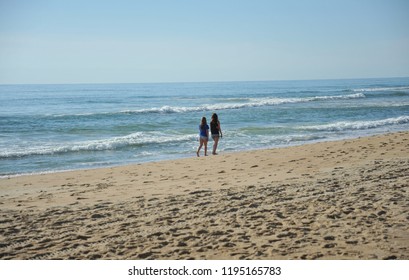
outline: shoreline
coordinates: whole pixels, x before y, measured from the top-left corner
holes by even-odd
[[[155,160],[136,162],[131,162],[120,164],[109,165],[91,168],[72,169],[60,170],[49,170],[27,173],[21,173],[4,175],[0,175],[0,180],[5,179],[9,179],[24,176],[32,176],[52,174],[81,171],[94,170],[117,168],[154,163],[183,160],[192,158],[196,157],[195,151],[190,155],[186,154],[179,157],[173,158]],[[403,132],[409,132],[408,130],[399,130],[395,131],[377,133],[346,137],[336,138],[331,138],[326,140],[320,139],[309,141],[305,143],[299,144],[292,144],[288,145],[284,144],[272,147],[262,147],[258,148],[241,150],[237,151],[229,151],[218,154],[218,156],[223,156],[231,154],[252,152],[256,151],[260,151],[278,149],[282,149],[301,146],[332,142],[344,141],[363,138],[372,137]],[[209,158],[214,155],[209,154]],[[210,140],[209,143],[213,143]]]
[[[409,208],[409,131],[403,131],[379,135],[277,148],[235,152],[199,158],[195,157],[110,167],[0,178],[1,215],[0,219],[1,247],[0,259],[388,259],[409,259],[408,216]]]

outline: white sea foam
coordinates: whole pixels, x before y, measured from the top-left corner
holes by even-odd
[[[185,113],[192,112],[215,111],[221,110],[238,109],[269,106],[275,106],[284,104],[301,103],[320,101],[343,100],[365,98],[365,94],[361,93],[353,93],[355,94],[321,96],[285,98],[274,97],[256,98],[234,98],[235,102],[220,103],[212,104],[207,104],[199,106],[168,106],[156,107],[131,110],[133,109],[118,111],[120,112],[97,112],[91,113],[91,112],[72,114],[57,114],[53,115],[47,114],[46,117],[57,117],[57,118],[74,117],[111,116],[125,114],[148,114],[153,113],[162,114]],[[232,99],[228,101],[234,101]]]
[[[105,139],[70,143],[61,144],[56,146],[51,145],[36,146],[28,147],[23,150],[19,148],[14,148],[3,151],[0,152],[0,159],[9,158],[14,158],[38,155],[48,155],[69,153],[73,152],[92,151],[117,150],[129,146],[141,145],[162,144],[195,140],[196,136],[195,134],[175,136],[174,135],[154,134],[146,134],[139,132],[120,137],[114,137]]]
[[[409,90],[409,86],[402,86],[400,87],[379,87],[367,88],[355,89],[352,91],[357,92],[370,92],[387,91],[404,91]]]
[[[269,98],[271,97],[263,98],[249,98],[243,99],[249,102],[235,103],[228,103],[208,104],[201,106],[184,107],[174,106],[168,106],[156,107],[148,109],[132,110],[128,110],[120,112],[122,113],[134,114],[145,113],[182,113],[187,112],[208,111],[212,111],[232,109],[238,109],[256,107],[271,106],[284,104],[297,103],[302,103],[318,101],[341,100],[352,99],[365,98],[365,95],[362,93],[356,93],[354,94],[343,95],[327,96],[319,96],[296,98]]]
[[[333,131],[356,130],[360,130],[371,129],[386,126],[397,125],[409,123],[409,116],[401,116],[396,118],[389,118],[380,120],[368,121],[351,121],[337,122],[328,124],[308,126],[303,126],[297,128],[301,129],[321,131]]]

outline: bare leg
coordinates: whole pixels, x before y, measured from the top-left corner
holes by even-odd
[[[216,152],[218,144],[219,138],[220,137],[215,137],[213,138],[214,142],[213,146],[213,150],[212,154],[214,155],[218,154]]]
[[[201,139],[199,140],[200,142],[197,152],[197,156],[199,157],[200,155],[199,154],[201,147],[202,149],[203,144],[203,140]]]
[[[206,157],[207,155],[207,145],[208,141],[206,140],[204,140],[204,151]]]

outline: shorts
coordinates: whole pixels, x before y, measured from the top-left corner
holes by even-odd
[[[200,139],[206,141],[208,141],[208,137],[206,136],[200,136]]]
[[[212,139],[218,138],[221,136],[218,134],[212,134]]]

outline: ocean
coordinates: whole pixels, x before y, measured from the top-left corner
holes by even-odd
[[[198,127],[202,116],[206,116],[209,123],[213,111],[218,114],[223,134],[218,150],[219,154],[248,150],[278,147],[372,135],[396,131],[409,130],[409,78],[387,78],[377,79],[286,81],[183,83],[129,84],[81,84],[59,85],[0,85],[0,177],[18,175],[104,167],[190,157],[195,157],[198,144]],[[209,140],[209,150],[213,143]]]

